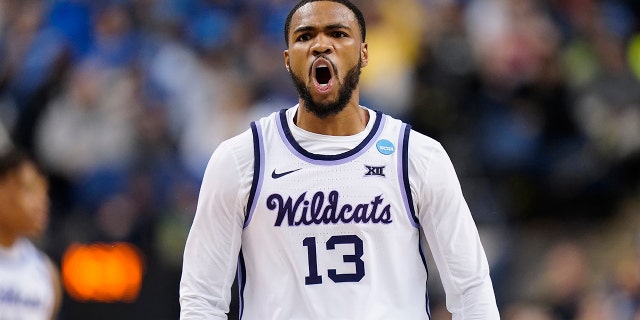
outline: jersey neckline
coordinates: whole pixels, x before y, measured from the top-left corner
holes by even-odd
[[[289,150],[298,157],[303,160],[317,164],[332,165],[345,163],[356,158],[369,149],[369,148],[380,134],[385,121],[383,114],[379,111],[375,111],[376,115],[371,131],[367,135],[356,147],[348,151],[334,155],[318,154],[307,151],[296,141],[292,133],[287,120],[286,113],[287,109],[281,109],[276,118],[277,125],[279,133],[283,141]]]

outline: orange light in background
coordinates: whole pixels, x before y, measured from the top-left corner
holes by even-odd
[[[140,291],[144,269],[143,257],[141,251],[135,246],[129,243],[119,242],[115,243],[73,244],[67,248],[62,260],[61,269],[63,284],[69,295],[74,299],[80,301],[115,302],[132,302],[136,300]]]

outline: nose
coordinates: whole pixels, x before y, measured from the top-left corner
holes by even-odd
[[[327,36],[323,34],[319,34],[315,39],[314,45],[312,47],[313,53],[314,55],[327,54],[331,53],[333,50],[333,48],[330,37]]]

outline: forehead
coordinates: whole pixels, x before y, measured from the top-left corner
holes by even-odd
[[[318,27],[341,24],[358,30],[358,25],[357,20],[353,12],[347,7],[340,3],[328,1],[314,1],[306,4],[298,9],[291,18],[291,28],[292,32],[301,27],[306,27],[310,26],[314,27]]]

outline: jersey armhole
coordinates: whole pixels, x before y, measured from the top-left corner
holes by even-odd
[[[256,121],[251,123],[251,130],[253,139],[253,151],[254,155],[253,174],[252,182],[245,211],[245,221],[243,227],[244,229],[249,225],[255,207],[255,203],[261,182],[261,179],[263,167],[263,138],[260,124]]]
[[[407,211],[412,223],[416,228],[420,228],[420,223],[416,213],[409,180],[409,139],[411,130],[411,126],[407,124],[403,124],[403,128],[401,131],[399,144],[401,147],[401,177],[402,191],[404,194],[405,203]]]

